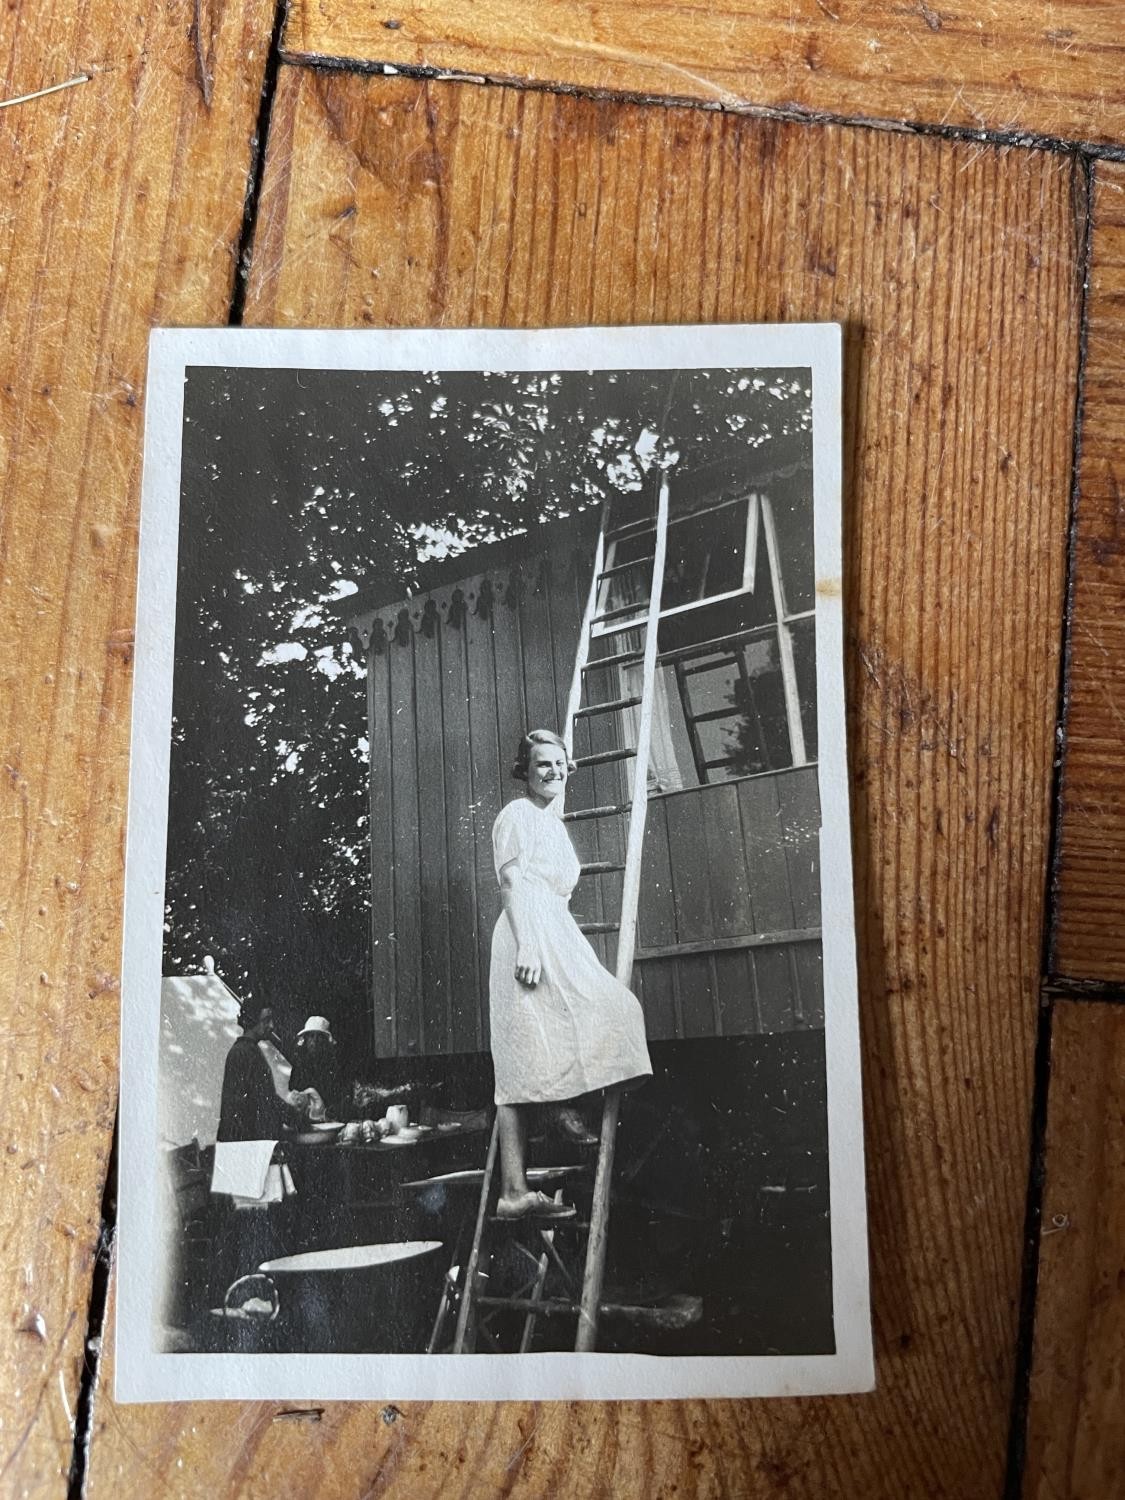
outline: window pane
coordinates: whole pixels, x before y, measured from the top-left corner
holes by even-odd
[[[798,693],[807,760],[817,760],[818,752],[816,688],[815,622],[814,617],[794,623],[790,628],[792,641]]]
[[[659,664],[655,690],[649,771],[649,791],[666,792],[786,768],[792,761],[777,635],[773,629],[730,646],[711,648]],[[617,677],[598,697],[640,695],[641,667],[616,668]],[[640,711],[635,708],[622,712],[618,718],[624,744],[635,745]]]
[[[628,571],[615,574],[602,583],[597,609],[600,614],[631,604],[637,604],[639,611],[647,606],[651,579],[651,562],[655,541],[654,532],[646,531],[621,537],[611,545],[607,559],[607,565],[615,568],[628,563],[636,563]]]
[[[663,608],[672,608],[742,588],[746,533],[746,503],[734,503],[669,526],[662,603]]]
[[[704,714],[709,714],[728,707],[734,702],[740,675],[737,655],[728,651],[707,654],[680,664],[683,691],[689,712],[695,717]]]
[[[741,649],[743,671],[733,693],[733,706],[739,711],[727,734],[725,758],[733,775],[743,775],[782,768],[792,764],[792,758],[778,645],[775,632],[747,642]]]
[[[739,501],[669,524],[661,608],[672,609],[743,589],[746,543],[747,501]],[[648,601],[655,533],[647,530],[618,538],[608,549],[607,566],[615,569],[632,562],[636,565],[605,580],[600,590],[597,613],[601,614],[636,603],[639,611]],[[768,590],[768,572],[764,575]]]

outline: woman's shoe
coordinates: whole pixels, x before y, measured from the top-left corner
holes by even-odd
[[[549,1122],[553,1133],[566,1143],[577,1146],[592,1146],[598,1144],[599,1137],[589,1127],[578,1109],[570,1105],[559,1105],[552,1108],[549,1115]]]
[[[576,1211],[574,1205],[556,1201],[541,1192],[531,1192],[514,1200],[502,1198],[497,1202],[496,1219],[504,1221],[537,1220],[563,1220],[575,1217]]]

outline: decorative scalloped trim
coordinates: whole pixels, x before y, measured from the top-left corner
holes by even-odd
[[[522,563],[514,563],[485,574],[477,574],[412,597],[402,602],[357,616],[351,621],[364,649],[382,653],[392,641],[404,646],[416,634],[432,635],[440,622],[449,627],[459,628],[467,614],[489,619],[494,608],[501,605],[514,610],[525,596],[541,594],[547,585],[547,556],[541,553]]]

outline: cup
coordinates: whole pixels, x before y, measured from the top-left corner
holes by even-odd
[[[388,1106],[386,1112],[386,1119],[390,1128],[390,1133],[394,1134],[407,1127],[409,1123],[409,1107],[405,1104],[395,1104]]]

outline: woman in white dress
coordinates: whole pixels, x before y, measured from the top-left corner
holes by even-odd
[[[503,908],[493,934],[490,974],[491,1047],[495,1069],[502,1186],[497,1211],[500,1218],[570,1217],[575,1210],[528,1189],[525,1168],[526,1120],[523,1105],[570,1100],[582,1094],[641,1079],[651,1074],[642,1009],[636,997],[604,968],[567,907],[581,869],[560,815],[570,765],[563,740],[548,730],[534,730],[522,738],[512,775],[527,784],[527,794],[504,806],[493,827],[493,853]]]

